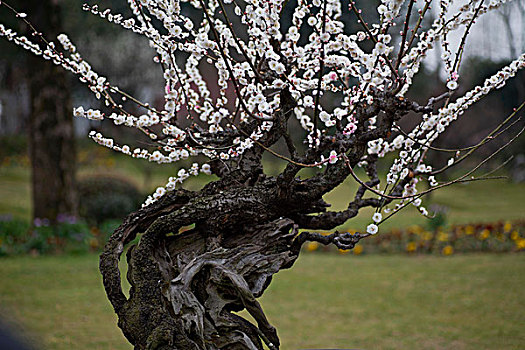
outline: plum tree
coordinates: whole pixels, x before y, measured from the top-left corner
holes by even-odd
[[[457,97],[461,61],[467,38],[477,17],[503,5],[505,1],[470,0],[454,10],[450,0],[437,1],[436,18],[427,23],[432,1],[382,0],[373,12],[362,12],[357,2],[336,0],[128,0],[133,15],[128,17],[85,4],[83,9],[125,29],[146,37],[155,53],[153,62],[165,78],[165,105],[156,106],[133,97],[93,70],[64,33],[58,36],[59,45],[47,41],[23,14],[1,1],[33,29],[34,38],[28,39],[0,25],[0,35],[74,73],[107,107],[106,111],[75,107],[74,116],[106,121],[136,129],[150,138],[146,147],[129,146],[93,130],[89,136],[97,143],[133,157],[160,163],[194,162],[190,167],[182,168],[148,198],[141,209],[129,215],[109,239],[100,258],[100,268],[108,298],[119,318],[118,325],[136,349],[246,349],[279,348],[280,340],[257,300],[269,285],[275,272],[292,266],[306,240],[335,245],[340,249],[352,249],[359,240],[377,234],[379,225],[408,205],[415,205],[423,215],[429,215],[420,198],[427,193],[455,183],[495,178],[489,174],[474,176],[489,157],[453,180],[439,181],[440,173],[470,157],[474,151],[512,126],[521,107],[475,145],[459,149],[436,148],[432,144],[464,111],[495,89],[500,88],[525,65],[523,54],[484,82]],[[447,80],[445,93],[421,104],[405,97],[426,54],[440,44]],[[322,197],[349,178],[358,184],[357,192],[348,194],[348,208],[333,212]],[[353,218],[366,206],[376,210],[365,230],[354,234],[336,231],[325,236],[316,230],[333,230]],[[183,189],[183,181],[202,172],[217,177],[197,191]],[[265,152],[287,163],[278,175],[265,174],[262,158]],[[127,247],[129,297],[123,293],[118,261]],[[447,164],[427,164],[429,151],[450,154]],[[399,120],[410,114],[418,120],[413,128],[402,127]],[[458,46],[447,39],[452,31],[463,32]],[[256,325],[235,313],[244,309],[254,318]],[[381,162],[390,170],[384,174],[377,170]],[[131,114],[129,104],[142,111]],[[139,235],[140,243],[130,244]]]

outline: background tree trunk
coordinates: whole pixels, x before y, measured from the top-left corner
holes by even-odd
[[[66,74],[63,69],[43,60],[39,57],[31,56],[29,60],[29,80],[31,99],[31,111],[29,125],[29,146],[32,169],[32,180],[33,218],[47,218],[54,222],[58,214],[77,214],[77,201],[75,187],[76,156],[71,101]],[[62,32],[62,22],[60,8],[56,0],[30,0],[23,3],[28,10],[33,24],[50,38],[54,38]]]

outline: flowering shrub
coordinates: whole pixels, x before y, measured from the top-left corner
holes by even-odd
[[[525,251],[525,221],[502,221],[493,223],[483,223],[460,225],[452,225],[448,227],[439,227],[434,230],[428,230],[421,226],[411,226],[405,229],[394,229],[388,232],[384,232],[370,239],[363,241],[352,250],[354,255],[378,253],[438,254],[447,256],[458,253],[477,252],[516,252]],[[304,247],[306,251],[337,251],[329,247],[320,246],[317,242],[312,242]],[[338,251],[344,255],[347,251]]]
[[[81,178],[78,182],[79,206],[79,212],[82,217],[92,223],[99,224],[110,219],[118,219],[122,220],[127,214],[139,208],[143,197],[134,184],[124,178],[99,175]]]
[[[33,225],[25,221],[8,218],[0,218],[0,256],[7,255],[28,254],[79,253],[98,250],[103,242],[107,237],[108,230],[116,227],[109,222],[106,223],[99,229],[90,228],[85,222],[71,216],[65,215],[59,215],[57,218],[57,223],[53,225],[46,219],[35,219]]]

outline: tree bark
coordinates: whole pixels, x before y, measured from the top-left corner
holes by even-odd
[[[297,227],[292,220],[277,217],[278,213],[267,206],[272,202],[263,200],[267,193],[265,185],[246,188],[236,188],[220,194],[193,193],[181,190],[170,195],[158,204],[145,208],[130,216],[110,239],[101,258],[101,269],[108,296],[119,318],[119,325],[130,342],[138,349],[262,349],[261,339],[271,348],[278,348],[279,342],[275,328],[271,326],[256,298],[260,296],[269,284],[273,275],[281,269],[290,267],[298,256],[298,251],[292,250],[293,240],[297,234]],[[128,300],[124,295],[120,283],[120,276],[117,263],[125,245],[140,232],[144,232],[138,245],[131,246],[127,253],[128,267],[127,277],[131,286]],[[257,322],[257,327],[234,313],[245,308]],[[180,229],[191,225],[192,229],[179,233]]]
[[[181,190],[170,193],[159,201],[130,215],[110,238],[100,259],[100,266],[107,295],[119,319],[118,324],[129,341],[138,349],[263,349],[263,342],[269,349],[278,349],[280,343],[276,330],[269,322],[256,298],[261,296],[270,283],[273,275],[282,269],[290,268],[298,257],[301,245],[307,240],[317,240],[324,244],[334,244],[342,249],[352,249],[362,236],[337,233],[327,236],[305,232],[299,234],[298,226],[290,216],[295,212],[306,212],[316,206],[309,201],[294,204],[280,197],[275,178],[266,178],[253,186],[241,186],[219,191],[220,181],[211,184],[198,193]],[[128,297],[123,293],[118,262],[127,244],[134,240],[141,233],[140,242],[127,250],[128,280],[131,286]],[[244,309],[256,320],[256,326],[235,313]]]
[[[32,171],[33,218],[45,218],[54,221],[59,214],[75,215],[77,211],[77,204],[75,188],[75,144],[71,102],[66,74],[64,70],[41,58],[30,56],[29,61],[29,80],[31,100],[31,109],[29,125],[29,147]],[[62,32],[62,24],[60,8],[56,1],[48,0],[31,0],[23,3],[30,11],[32,23],[52,38]]]

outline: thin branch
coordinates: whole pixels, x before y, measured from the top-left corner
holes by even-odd
[[[459,69],[459,65],[461,61],[462,55],[464,51],[465,43],[470,30],[477,17],[482,6],[483,6],[484,0],[481,0],[479,5],[476,9],[471,20],[468,24],[466,28],[463,36],[459,45],[459,48],[457,53],[456,54],[455,61],[452,67],[452,72],[456,71]]]
[[[382,193],[374,189],[369,186],[358,177],[353,170],[346,154],[343,154],[343,158],[347,166],[350,173],[355,180],[362,186],[373,193],[383,198],[390,200],[403,200],[420,196],[434,191],[441,188],[457,183],[486,179],[495,179],[503,178],[505,177],[474,178],[465,180],[465,178],[473,173],[497,154],[513,142],[525,131],[525,126],[510,140],[468,172],[456,179],[431,188],[425,191],[418,193],[414,195],[398,196],[393,196]],[[414,172],[412,175],[408,174],[409,178],[418,175]],[[435,173],[431,173],[428,175],[432,175]]]
[[[511,156],[505,161],[494,169],[480,176],[482,177],[486,177],[490,175],[491,175],[499,170],[505,166],[511,161],[514,159],[514,156]]]
[[[322,79],[324,67],[325,61],[324,63],[325,57],[325,43],[322,39],[322,34],[326,33],[325,32],[326,24],[326,12],[327,0],[323,0],[323,10],[321,30],[320,37],[321,43],[320,62],[318,82],[317,88],[317,92],[315,102],[313,120],[314,118],[314,132],[316,133],[317,129],[317,125],[318,121],[317,120],[319,116],[321,87],[322,83]],[[317,143],[315,141],[313,146],[317,147]]]
[[[401,43],[395,68],[397,71],[399,68],[399,66],[404,53],[404,49],[406,44],[405,39],[406,41],[407,34],[409,27],[409,22],[411,15],[412,9],[415,2],[415,0],[410,0],[408,7],[407,13],[405,19],[403,32],[402,34]]]
[[[413,197],[408,201],[388,215],[388,216],[384,217],[381,221],[377,223],[378,226],[397,213],[411,204],[418,199],[422,197],[426,194],[435,190],[436,189],[444,187],[445,186],[436,186],[431,190],[422,192]],[[481,177],[475,178],[465,179],[454,181],[454,183],[465,183],[479,181],[492,180],[496,180],[505,179],[508,177],[502,176],[495,176],[493,177]],[[447,186],[449,185],[451,184],[447,184]]]
[[[425,6],[424,7],[421,13],[411,36],[406,46],[407,48],[405,52],[408,52],[417,34],[417,32],[419,28],[426,13],[430,7],[432,0],[426,0]]]
[[[501,133],[505,131],[517,122],[516,121],[499,132],[505,124],[517,114],[525,105],[525,100],[513,113],[502,122],[490,133],[479,143],[471,148],[467,153],[453,163],[457,164],[465,159],[469,156],[476,150],[483,145],[501,134]],[[447,170],[450,166],[447,165],[442,168],[432,172],[431,175],[435,175]]]
[[[235,32],[231,23],[228,18],[224,4],[222,0],[218,0],[220,6],[227,25],[238,47],[253,71],[256,76],[260,76],[260,75],[244,48],[241,44],[238,37]]]
[[[351,9],[358,18],[359,24],[360,22],[370,39],[372,40],[375,45],[378,41],[376,37],[373,35],[368,26],[361,15],[360,10],[359,11],[355,5],[355,4],[354,0],[350,0]],[[381,54],[380,57],[382,57],[388,65],[392,73],[396,78],[397,82],[400,79],[397,70],[393,67],[392,63],[385,54]]]
[[[200,3],[203,9],[204,15],[205,15],[210,26],[217,43],[219,50],[227,69],[230,76],[237,96],[240,102],[243,109],[247,114],[256,119],[264,121],[273,121],[273,118],[266,118],[258,116],[249,111],[242,98],[241,95],[237,80],[230,65],[230,60],[226,56],[224,48],[222,47],[220,38],[212,19],[209,14],[206,6],[203,0],[199,0]]]
[[[477,144],[472,146],[462,148],[448,149],[436,147],[432,146],[428,144],[425,144],[414,138],[413,138],[399,127],[397,124],[393,126],[403,135],[414,142],[422,147],[430,149],[436,151],[441,152],[445,152],[454,153],[466,151],[479,148],[481,146],[495,139],[502,133],[509,129],[519,121],[522,119],[519,117],[504,129],[497,134],[493,136],[489,136],[485,138]]]
[[[371,235],[367,233],[358,233],[352,234],[348,232],[341,233],[337,231],[329,235],[323,235],[319,233],[304,231],[306,232],[302,232],[294,239],[292,249],[298,252],[303,244],[307,241],[314,241],[326,245],[333,244],[340,249],[345,250],[353,249],[356,244],[362,239]]]

